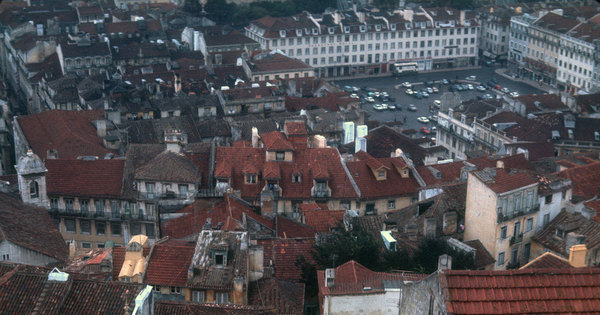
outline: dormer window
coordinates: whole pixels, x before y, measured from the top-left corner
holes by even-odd
[[[280,30],[279,33],[280,33],[280,37],[286,37],[286,31],[284,30]]]
[[[30,198],[38,198],[39,196],[39,187],[37,181],[32,181],[30,184]]]
[[[328,30],[329,34],[333,34],[334,32],[334,28],[333,27],[329,27]]]
[[[564,231],[561,229],[556,229],[556,236],[562,239],[563,237],[564,239]]]
[[[245,183],[248,184],[256,184],[257,182],[257,175],[255,174],[249,174],[245,175]]]
[[[375,26],[376,31],[380,31],[381,29],[381,25],[378,24],[376,25]]]
[[[304,30],[306,35],[309,35],[311,33],[309,28],[305,28]]]
[[[317,28],[313,28],[312,31],[313,35],[318,35],[319,33]]]
[[[280,151],[276,152],[276,160],[279,161],[284,161],[285,159],[285,152],[283,151]]]
[[[350,27],[349,26],[345,26],[344,28],[344,32],[347,33],[351,32],[350,31]]]
[[[292,177],[292,182],[295,183],[300,183],[301,181],[301,175],[299,174],[293,174]]]
[[[396,24],[391,24],[390,27],[391,30],[394,31],[396,30]]]
[[[213,265],[216,266],[226,266],[227,264],[227,252],[223,250],[217,250],[213,251]]]
[[[366,26],[365,25],[361,25],[360,28],[360,32],[366,32]]]
[[[402,172],[401,176],[404,178],[408,177],[409,173],[407,169],[403,169],[405,170],[402,170]]]
[[[386,171],[384,170],[379,170],[377,173],[377,179],[380,180],[385,180],[386,178]]]
[[[296,35],[298,36],[302,36],[302,30],[301,29],[297,29],[296,31]]]

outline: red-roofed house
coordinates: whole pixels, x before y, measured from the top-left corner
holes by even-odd
[[[411,273],[392,273],[376,272],[368,269],[355,261],[351,260],[335,268],[317,271],[319,291],[319,303],[322,314],[361,313],[367,314],[396,312],[402,295],[402,288],[406,283],[423,279],[427,275]]]
[[[283,79],[298,78],[302,77],[306,78],[315,76],[313,68],[300,60],[289,57],[279,53],[263,53],[256,56],[250,61],[243,60],[243,65],[246,75],[254,82],[259,81],[263,81],[271,79]]]
[[[536,230],[536,223],[540,206],[538,202],[538,182],[524,171],[508,171],[503,168],[486,168],[480,171],[474,171],[468,174],[465,219],[464,241],[479,240],[496,261],[495,269],[503,269],[514,266],[522,265],[528,262],[531,249],[531,240]]]
[[[217,181],[216,189],[232,189],[240,192],[242,198],[256,205],[261,205],[262,214],[272,217],[281,213],[297,217],[297,205],[307,201],[316,201],[326,203],[328,208],[341,210],[340,203],[345,201],[349,208],[351,200],[356,200],[359,195],[358,190],[341,159],[339,152],[335,148],[323,147],[307,147],[308,140],[306,135],[301,141],[300,136],[294,136],[293,144],[282,132],[272,132],[262,135],[262,148],[260,143],[258,134],[253,131],[252,146],[235,144],[231,147],[218,147],[216,151],[215,164],[215,177]]]
[[[314,236],[310,238],[287,238],[265,239],[257,240],[257,245],[262,246],[264,258],[263,263],[265,267],[273,268],[274,276],[278,279],[283,280],[298,281],[302,279],[302,272],[301,267],[296,265],[297,259],[302,257],[311,263],[314,263],[311,253],[315,242]]]
[[[195,249],[195,244],[191,242],[168,240],[165,243],[159,242],[154,245],[147,260],[147,265],[143,280],[144,283],[152,285],[155,292],[161,295],[171,295],[168,299],[192,301],[192,293],[188,287],[188,270],[192,261]],[[161,297],[156,298],[161,299]]]
[[[402,289],[402,298],[398,312],[402,314],[595,314],[600,312],[600,268],[556,268],[554,269],[534,269],[495,271],[477,271],[445,270],[434,274],[421,281],[406,284]]]
[[[302,209],[302,206],[300,210],[301,218],[302,222],[307,225],[311,227],[318,233],[330,233],[334,230],[338,228],[339,225],[343,223],[343,218],[346,211],[344,210],[311,209]]]

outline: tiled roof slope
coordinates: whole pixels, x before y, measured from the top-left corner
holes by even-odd
[[[487,168],[473,173],[491,190],[499,194],[537,183],[537,181],[525,172],[508,172],[502,168]]]
[[[584,216],[578,213],[570,213],[566,211],[561,211],[548,225],[534,236],[533,240],[537,242],[546,248],[565,257],[568,257],[565,240],[567,233],[574,232],[585,236],[585,243],[588,249],[594,248],[600,244],[600,223],[590,219],[585,218]],[[564,238],[555,237],[557,229],[561,229],[564,234]]]
[[[123,174],[125,161],[120,159],[106,160],[101,159],[92,161],[80,160],[48,159],[45,164],[48,171],[46,177],[48,194],[53,195],[81,196],[86,197],[121,197],[123,182]]]
[[[569,261],[550,252],[545,252],[525,265],[518,269],[531,269],[554,268],[558,268],[562,269],[566,268],[570,268],[572,267]]]
[[[446,310],[448,314],[584,314],[600,313],[600,268],[585,268],[571,269],[534,269],[499,271],[469,271],[447,270],[440,274],[441,287],[446,299]]]
[[[308,238],[315,237],[316,231],[310,226],[303,224],[297,222],[282,216],[277,216],[276,218],[277,236],[284,238]]]
[[[55,223],[46,210],[23,204],[22,202],[4,193],[0,193],[0,242],[7,240],[17,245],[48,256],[54,258],[60,262],[65,262],[68,257],[68,248]]]
[[[169,241],[162,244],[155,244],[150,255],[144,278],[144,283],[153,285],[172,286],[184,287],[187,283],[188,271],[195,249],[195,244],[182,241]]]
[[[571,179],[573,186],[573,195],[582,197],[585,199],[590,199],[596,196],[600,193],[600,162],[597,162],[589,164],[575,167],[564,170],[558,173],[560,177]]]
[[[199,183],[201,178],[199,169],[190,159],[183,154],[180,154],[165,150],[147,163],[135,171],[135,179],[162,181],[185,183]]]
[[[248,301],[250,305],[258,305],[275,308],[278,314],[303,314],[304,298],[305,292],[305,285],[301,283],[297,283],[281,280],[274,278],[263,278],[263,279],[256,281],[250,283],[248,291]]]
[[[23,265],[19,265],[14,269],[4,275],[0,282],[0,314],[28,314],[32,313],[49,314],[126,314],[132,311],[135,306],[135,298],[146,285],[117,282],[102,282],[79,280],[71,274],[66,282],[48,281],[48,270],[33,269]]]
[[[226,194],[223,201],[215,205],[206,208],[201,201],[197,201],[187,206],[178,212],[187,214],[180,217],[162,223],[163,235],[175,238],[188,238],[193,235],[200,233],[210,217],[212,228],[216,227],[221,223],[225,223],[229,218],[240,223],[244,222],[244,216],[246,216],[246,220],[250,219],[255,221],[269,229],[274,230],[274,222],[256,213],[246,204]]]
[[[304,257],[309,263],[314,263],[311,254],[315,241],[314,237],[302,239],[301,238],[289,239],[269,239],[257,240],[257,245],[263,246],[263,250],[264,258],[263,262],[265,267],[273,266],[274,270],[274,274],[277,279],[283,280],[298,281],[302,279],[302,271],[300,267],[296,266],[296,262],[299,257]]]
[[[48,150],[52,149],[57,150],[59,159],[74,159],[80,156],[97,156],[102,157],[109,153],[116,153],[104,147],[102,138],[98,137],[97,133],[92,121],[104,118],[104,110],[78,111],[52,110],[17,118],[20,127],[27,141],[34,152],[41,157],[46,157]]]
[[[244,306],[229,304],[202,304],[198,303],[182,302],[159,300],[154,303],[154,315],[211,315],[215,314],[238,315],[263,314],[270,315],[278,314],[275,309],[270,307],[248,306]]]
[[[402,167],[407,165],[401,158],[374,158],[364,152],[359,151],[368,157],[364,159],[347,162],[347,166],[361,193],[361,197],[366,199],[393,196],[408,195],[415,194],[420,185],[409,170],[409,177],[403,178],[395,165]],[[374,170],[382,168],[387,168],[386,180],[377,180],[373,174]]]
[[[363,266],[355,261],[351,260],[335,268],[334,277],[334,284],[328,287],[325,283],[325,270],[318,270],[319,296],[332,295],[344,295],[367,294],[372,294],[378,292],[383,292],[384,288],[384,281],[415,281],[423,279],[426,275],[422,274],[408,273],[395,273],[375,272]],[[365,291],[363,287],[370,287],[372,290]]]
[[[411,159],[416,166],[423,165],[423,160],[427,154],[426,150],[417,144],[411,139],[399,133],[393,129],[383,124],[382,126],[369,130],[369,134],[365,137],[367,140],[367,153],[376,158],[385,158],[390,157],[392,152],[399,148]],[[351,147],[354,147],[353,142]]]
[[[326,210],[317,209],[315,210],[300,210],[301,214],[303,215],[305,224],[312,227],[316,232],[321,233],[329,233],[333,229],[337,228],[343,221],[345,210]]]

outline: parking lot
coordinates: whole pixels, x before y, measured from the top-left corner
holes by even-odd
[[[421,127],[435,127],[435,122],[424,123],[416,121],[418,117],[428,117],[437,114],[437,108],[433,106],[435,100],[439,100],[444,92],[456,84],[444,84],[440,82],[444,79],[449,81],[458,80],[459,84],[471,84],[475,87],[481,83],[486,83],[493,79],[503,88],[507,88],[510,92],[515,91],[522,95],[527,94],[542,93],[544,92],[528,85],[510,80],[496,74],[493,68],[486,67],[481,69],[418,74],[401,77],[383,77],[364,79],[355,79],[335,81],[341,87],[348,86],[360,88],[360,91],[356,92],[361,98],[361,108],[371,115],[369,119],[384,122],[399,121],[404,123],[404,129],[414,129],[419,131]],[[406,94],[407,88],[401,86],[403,82],[410,82],[413,90],[421,90],[428,87],[437,88],[440,92],[434,93],[420,99]],[[504,94],[488,89],[484,91],[472,90],[458,91],[463,101],[483,96],[489,94],[495,97]],[[391,100],[384,102],[380,97],[371,102],[363,101],[370,91],[387,92]],[[372,106],[384,103],[389,104],[399,104],[401,109],[392,110],[388,109],[382,110],[376,110]],[[407,110],[410,103],[416,107],[415,111]],[[467,81],[467,76],[475,76],[475,80]],[[429,81],[433,81],[432,85],[425,85]]]

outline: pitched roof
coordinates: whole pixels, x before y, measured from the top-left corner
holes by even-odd
[[[301,283],[297,283],[273,278],[263,278],[257,281],[250,282],[248,290],[248,303],[251,305],[270,307],[276,308],[277,314],[303,314],[304,305],[305,285]]]
[[[90,161],[82,160],[48,159],[45,164],[48,170],[46,177],[47,185],[47,191],[49,195],[60,195],[90,197],[121,197],[125,161],[119,159],[105,160],[103,159]]]
[[[135,171],[135,178],[137,179],[163,181],[186,183],[199,183],[201,178],[200,172],[196,165],[187,157],[183,154],[176,153],[171,151],[165,150],[147,163]]]
[[[325,282],[325,270],[318,270],[319,296],[332,295],[347,295],[370,294],[381,292],[390,284],[394,287],[399,287],[405,281],[416,281],[424,278],[428,275],[413,273],[395,273],[375,272],[365,267],[354,260],[351,260],[335,268],[333,285],[327,286]],[[364,290],[365,287],[370,287],[371,289],[367,291]]]
[[[104,147],[102,138],[98,137],[97,133],[92,121],[104,118],[104,111],[100,110],[78,111],[53,110],[16,118],[28,143],[32,150],[42,158],[46,157],[48,150],[52,149],[57,150],[59,159],[74,159],[80,156],[97,156],[102,157],[109,153],[116,153]]]
[[[569,232],[573,232],[585,236],[585,243],[588,249],[594,248],[600,244],[600,223],[590,219],[585,218],[584,216],[578,213],[570,213],[566,211],[561,211],[552,221],[531,239],[548,249],[564,257],[568,257],[565,240]],[[563,238],[556,236],[557,229],[563,230]]]
[[[293,151],[293,145],[288,140],[286,136],[282,133],[278,131],[274,131],[267,133],[260,136],[267,151]]]
[[[401,169],[396,168],[396,165],[401,167],[407,164],[400,158],[373,158],[366,153],[361,151],[362,153],[357,156],[367,157],[364,159],[346,162],[349,171],[359,189],[361,194],[361,198],[367,199],[372,198],[377,198],[389,196],[397,196],[415,194],[420,185],[409,169],[409,177],[403,178],[401,174]],[[386,169],[386,180],[377,180],[373,172],[382,168]]]
[[[345,210],[323,210],[319,209],[313,210],[302,210],[301,208],[300,213],[303,215],[305,224],[311,227],[318,233],[330,233],[332,229],[337,228],[343,221]]]
[[[446,304],[446,313],[451,314],[521,314],[532,313],[559,314],[592,313],[600,312],[600,269],[593,268],[567,269],[533,269],[498,271],[470,271],[448,270],[440,273],[440,281]]]
[[[265,267],[273,267],[275,278],[282,280],[298,281],[302,279],[302,272],[301,267],[296,265],[297,259],[303,256],[309,263],[314,263],[311,253],[315,242],[314,236],[311,238],[264,239],[257,240],[257,245],[263,246],[263,252],[264,258],[263,263]]]
[[[159,243],[155,244],[148,259],[148,264],[145,272],[144,283],[154,285],[175,286],[182,287],[186,286],[188,278],[188,271],[195,249],[195,244],[190,242],[169,240],[165,243]]]
[[[475,255],[475,268],[483,268],[494,263],[496,261],[483,245],[480,240],[476,239],[476,240],[468,241],[464,243],[470,246],[476,250]]]
[[[248,220],[252,220],[269,229],[274,230],[275,228],[273,221],[255,212],[245,203],[226,194],[224,200],[215,205],[207,207],[200,201],[196,201],[178,212],[186,215],[167,221],[163,222],[162,227],[163,235],[175,238],[188,238],[193,235],[200,233],[209,219],[211,222],[211,228],[215,228],[223,224],[229,220],[233,220],[241,224]],[[222,225],[221,229],[227,228]]]
[[[593,163],[569,168],[557,173],[560,177],[571,179],[573,186],[573,195],[581,197],[585,199],[591,199],[595,196],[599,195],[600,191],[600,162],[595,162]]]
[[[197,303],[177,301],[157,300],[154,304],[154,314],[159,315],[207,315],[218,314],[235,315],[258,314],[264,314],[271,315],[278,314],[274,307],[265,307],[245,305],[202,303]]]
[[[315,237],[316,232],[314,228],[310,226],[296,222],[283,216],[277,215],[276,220],[277,236],[283,238],[308,238]]]
[[[535,179],[525,172],[508,172],[502,168],[486,168],[480,171],[473,172],[473,174],[487,186],[491,190],[499,194],[507,192],[537,183]]]
[[[526,113],[529,113],[545,111],[568,110],[570,109],[561,101],[561,96],[554,94],[529,94],[525,95],[522,95],[515,99],[524,105],[526,109]]]
[[[558,256],[550,252],[546,252],[532,260],[520,268],[518,269],[531,269],[554,268],[558,268],[562,269],[567,268],[572,268],[572,267],[568,260],[564,258]]]
[[[68,248],[55,223],[48,213],[47,210],[27,205],[16,199],[4,193],[0,193],[0,242],[6,240],[14,244],[44,255],[51,257],[61,262],[66,262],[69,253]]]
[[[298,59],[291,58],[286,56],[279,53],[273,54],[269,53],[267,54],[263,54],[263,59],[256,59],[256,58],[249,62],[250,68],[253,74],[260,73],[282,72],[302,70],[312,69],[312,67],[303,62]]]
[[[423,165],[423,161],[427,154],[427,150],[415,143],[412,139],[401,134],[386,125],[383,125],[376,128],[369,130],[369,134],[365,137],[367,140],[367,153],[376,158],[389,158],[392,152],[394,152],[399,148],[404,152],[406,156],[412,160],[415,165]],[[352,143],[352,148],[354,148],[354,143]]]
[[[5,274],[0,284],[0,313],[13,314],[26,314],[38,312],[45,314],[90,314],[94,313],[113,314],[127,314],[126,309],[133,310],[135,306],[135,298],[145,288],[144,284],[116,282],[100,282],[77,279],[76,275],[70,275],[68,280],[64,282],[56,281],[48,281],[48,271],[42,270],[36,270],[19,264],[12,272]]]

